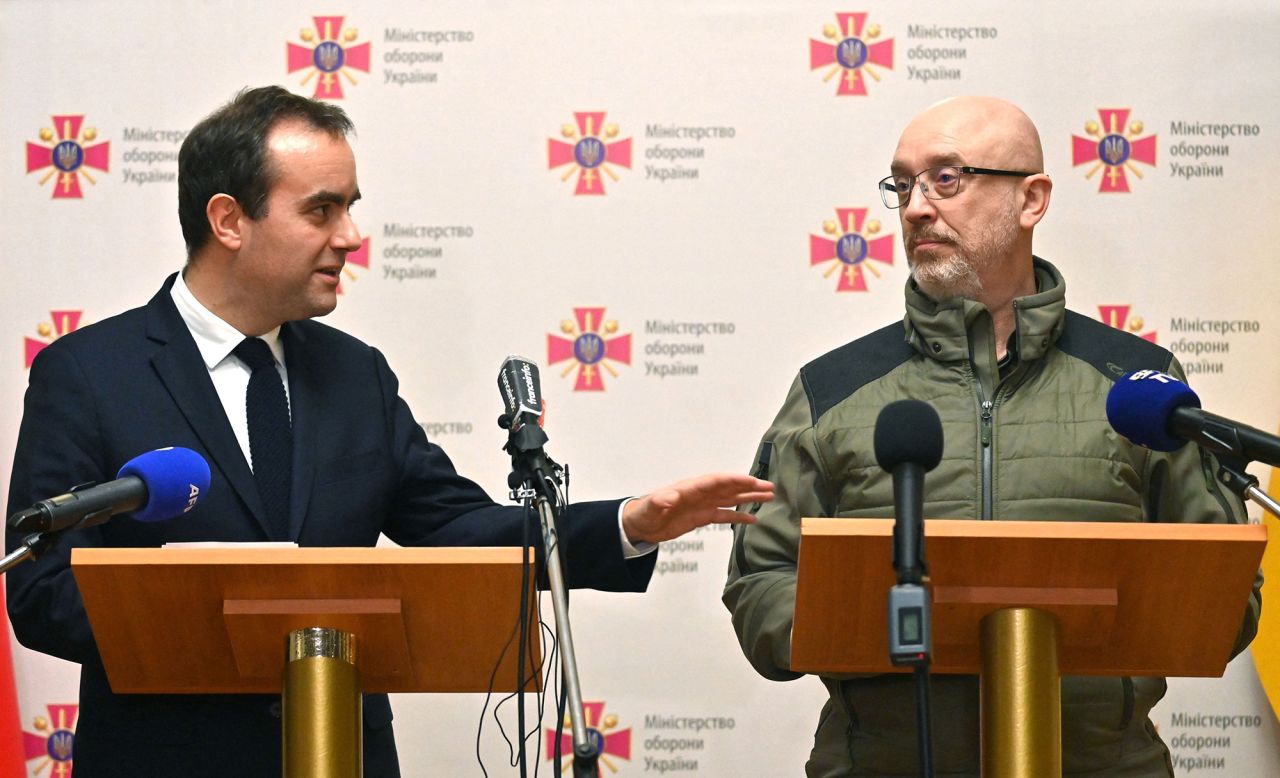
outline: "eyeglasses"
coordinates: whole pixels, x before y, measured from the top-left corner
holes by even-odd
[[[988,175],[1025,177],[1039,174],[1032,172],[1002,170],[963,166],[939,166],[922,171],[914,175],[892,175],[879,182],[880,195],[885,205],[890,208],[897,209],[907,205],[917,182],[922,193],[928,199],[939,200],[953,197],[962,190],[961,182],[964,175]]]

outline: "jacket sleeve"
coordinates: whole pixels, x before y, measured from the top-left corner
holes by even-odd
[[[68,491],[74,485],[91,481],[102,482],[114,476],[106,471],[106,455],[100,441],[97,408],[90,389],[92,384],[70,351],[54,345],[43,350],[32,364],[9,488],[8,515],[49,497]],[[51,549],[34,561],[28,560],[8,571],[6,584],[9,615],[16,637],[25,647],[81,664],[97,655],[96,645],[70,565],[70,548],[103,545],[101,528],[65,532]],[[11,551],[19,546],[24,536],[6,529],[6,548]]]
[[[1217,479],[1219,464],[1216,456],[1195,444],[1189,444],[1172,453],[1153,453],[1148,462],[1144,480],[1147,485],[1146,512],[1148,521],[1193,523],[1238,524],[1248,523],[1242,500],[1224,487]],[[1231,655],[1235,656],[1245,649],[1256,635],[1261,608],[1262,571],[1258,570]],[[1184,381],[1185,377],[1181,366],[1174,358],[1167,372]]]
[[[760,675],[773,680],[792,680],[803,675],[790,669],[791,632],[794,616],[798,548],[801,517],[832,515],[829,488],[816,442],[810,402],[801,376],[791,386],[786,402],[762,439],[752,471],[757,476],[774,482],[775,501],[747,508],[755,513],[757,524],[736,526],[727,582],[722,598],[730,613],[743,652]]]

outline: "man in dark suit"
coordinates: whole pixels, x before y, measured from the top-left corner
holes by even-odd
[[[27,647],[82,664],[80,710],[75,753],[77,776],[202,775],[280,775],[280,697],[255,695],[199,696],[116,695],[110,690],[69,564],[72,546],[148,547],[176,541],[294,541],[304,546],[372,546],[381,534],[402,545],[520,545],[525,512],[493,503],[477,485],[458,474],[442,450],[429,442],[398,393],[398,381],[377,349],[310,319],[333,311],[344,257],[362,242],[349,210],[359,196],[353,155],[345,138],[352,125],[341,109],[271,87],[246,91],[196,126],[183,144],[179,161],[179,210],[189,261],[146,305],[70,334],[45,349],[33,363],[9,495],[10,514],[80,482],[110,480],[124,461],[163,446],[186,446],[204,455],[212,469],[212,484],[195,510],[178,520],[149,524],[120,520],[67,534],[51,552],[9,574],[9,612],[16,634]],[[655,564],[649,546],[708,523],[738,518],[720,506],[768,500],[772,485],[742,475],[710,475],[681,482],[634,500],[577,504],[564,528],[569,584],[618,591],[643,591]],[[364,706],[366,776],[399,775],[386,695],[369,695]],[[10,549],[22,539],[9,532]]]

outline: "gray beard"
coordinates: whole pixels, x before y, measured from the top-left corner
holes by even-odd
[[[949,243],[950,254],[932,257],[922,262],[917,262],[908,253],[908,263],[913,278],[921,291],[937,303],[959,298],[976,300],[983,290],[982,274],[1012,251],[1020,232],[1016,217],[989,223],[969,241]]]

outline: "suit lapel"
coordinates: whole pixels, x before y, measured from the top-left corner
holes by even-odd
[[[323,370],[317,362],[318,357],[308,346],[305,330],[296,323],[285,323],[281,331],[281,338],[284,344],[286,369],[288,376],[293,442],[292,482],[289,540],[297,541],[309,506],[315,467],[315,453],[319,444],[316,431],[319,399],[324,387],[322,383]]]
[[[147,307],[147,334],[150,339],[160,344],[152,358],[152,364],[159,378],[202,443],[210,459],[209,464],[221,471],[263,531],[265,537],[269,537],[265,513],[253,476],[194,341],[171,298],[170,291],[173,281],[172,275]]]

